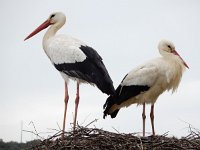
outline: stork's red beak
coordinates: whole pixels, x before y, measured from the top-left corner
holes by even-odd
[[[185,66],[189,69],[189,67],[186,63],[178,53],[176,50],[173,50],[172,53],[178,56],[182,61]]]
[[[37,28],[29,35],[24,39],[24,41],[30,38],[42,30],[46,28],[50,25],[51,25],[50,20],[47,20],[43,23]]]

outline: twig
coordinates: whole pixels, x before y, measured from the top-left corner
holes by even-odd
[[[84,127],[78,125],[76,129],[76,132],[74,134],[73,130],[69,132],[66,132],[66,134],[64,142],[59,138],[61,134],[61,132],[56,133],[56,134],[49,138],[43,141],[39,144],[36,146],[31,148],[31,150],[62,150],[66,149],[79,150],[94,150],[98,149],[99,150],[103,149],[107,150],[146,150],[150,149],[159,150],[165,149],[176,150],[182,149],[185,150],[189,149],[200,150],[200,141],[199,134],[196,129],[190,128],[191,131],[189,136],[188,136],[184,138],[178,139],[174,137],[166,137],[168,132],[164,133],[165,134],[158,136],[157,134],[156,136],[140,137],[135,136],[135,134],[125,134],[119,133],[117,130],[117,133],[106,131],[102,129],[94,128],[86,128],[90,125],[96,121],[96,119],[95,119]]]
[[[112,127],[119,135],[120,133],[116,128]]]
[[[90,122],[90,123],[85,126],[85,128],[86,128],[93,123],[98,121],[98,119],[94,119],[94,120]]]
[[[39,134],[32,131],[27,130],[23,130],[21,131],[31,133],[35,135],[41,139],[45,140],[44,139],[44,138],[39,135]]]

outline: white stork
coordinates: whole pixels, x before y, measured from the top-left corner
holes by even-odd
[[[79,84],[83,82],[88,83],[92,85],[96,85],[102,92],[109,95],[114,93],[113,83],[108,73],[100,55],[92,48],[88,46],[82,42],[76,39],[69,36],[63,35],[56,35],[56,33],[65,23],[66,17],[62,12],[57,12],[50,15],[48,19],[43,23],[28,36],[24,39],[26,40],[30,38],[42,30],[50,26],[45,34],[43,38],[43,48],[45,52],[54,66],[59,71],[65,82],[65,96],[64,100],[65,104],[62,135],[62,138],[64,138],[65,124],[67,108],[68,100],[69,99],[67,82],[69,78],[77,81],[77,90],[75,102],[75,111],[73,129],[75,130],[77,116],[77,112],[79,101]]]
[[[173,43],[167,40],[163,40],[159,42],[158,48],[160,53],[163,57],[156,58],[132,70],[125,76],[120,84],[116,90],[114,95],[109,96],[104,106],[104,118],[109,115],[113,118],[115,118],[120,108],[129,106],[136,103],[137,105],[143,104],[143,111],[142,115],[143,121],[143,136],[145,136],[145,121],[146,117],[145,112],[145,103],[151,104],[151,110],[150,115],[153,135],[155,135],[154,124],[154,104],[158,98],[160,94],[167,90],[172,90],[173,93],[177,89],[181,79],[183,71],[185,70],[185,67],[189,68],[188,66],[177,52]]]

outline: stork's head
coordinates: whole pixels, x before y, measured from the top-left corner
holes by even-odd
[[[47,20],[48,20],[51,25],[53,24],[57,24],[64,25],[64,24],[66,20],[66,16],[61,12],[54,12],[56,13],[52,13]]]
[[[171,53],[175,50],[175,46],[174,45],[171,41],[165,40],[161,40],[158,45],[158,50],[159,48],[160,53]]]
[[[178,53],[175,49],[175,48],[174,44],[170,41],[166,40],[161,40],[158,45],[158,48],[161,55],[165,57],[166,56],[176,55],[176,56],[180,58],[180,59],[184,65],[185,67],[189,68],[187,64],[186,63]]]
[[[65,23],[66,19],[66,16],[61,12],[54,12],[56,13],[52,13],[45,22],[44,22],[37,28],[28,36],[23,40],[26,40],[30,38],[41,31],[42,30],[46,28],[51,25],[54,26],[55,30],[56,28],[56,31],[62,27]]]

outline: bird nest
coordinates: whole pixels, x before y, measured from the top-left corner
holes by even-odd
[[[70,132],[66,132],[64,140],[60,139],[61,132],[54,135],[49,138],[42,141],[38,144],[28,149],[33,150],[72,150],[70,149],[77,150],[134,150],[147,150],[151,149],[158,150],[179,150],[181,149],[186,150],[191,149],[200,150],[200,132],[197,130],[193,131],[190,127],[190,133],[187,137],[183,137],[180,139],[173,137],[167,137],[167,134],[154,136],[142,137],[135,136],[136,134],[115,133],[96,128],[90,128],[78,126],[76,130]]]

